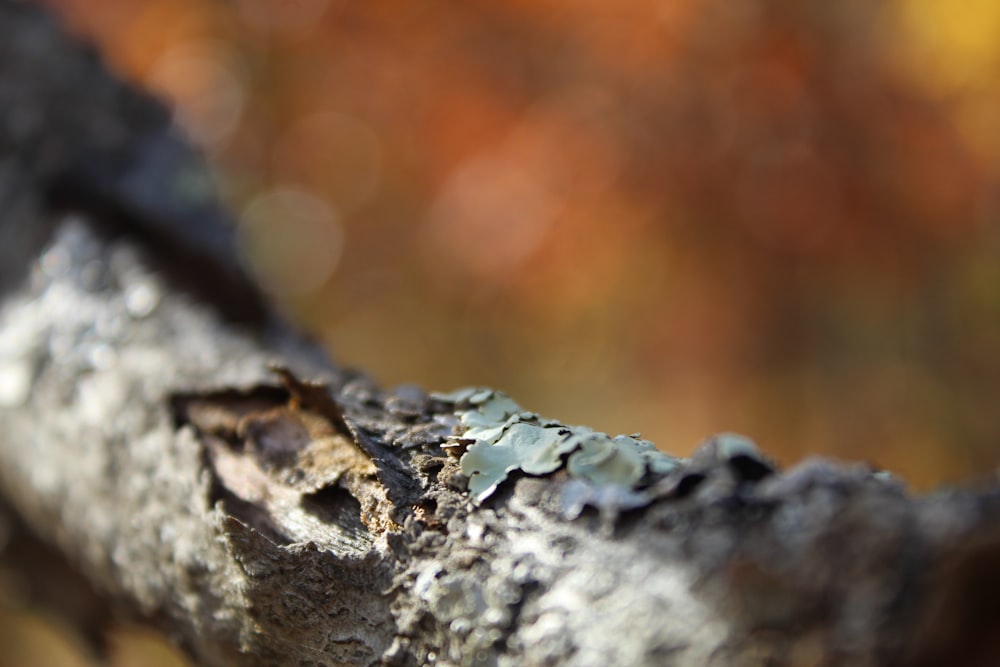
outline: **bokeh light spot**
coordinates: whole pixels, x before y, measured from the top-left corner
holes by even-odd
[[[227,56],[225,47],[211,42],[182,43],[166,52],[154,65],[148,77],[148,83],[154,89],[168,96],[175,105],[177,121],[201,147],[211,152],[223,149],[240,121],[245,99],[244,86],[234,64]]]
[[[321,199],[306,192],[289,188],[276,188],[255,197],[244,210],[240,220],[240,231],[245,253],[253,269],[271,290],[288,294],[302,294],[315,291],[327,281],[339,262],[343,244],[343,230],[333,210]]]
[[[454,261],[455,265],[484,280],[501,280],[505,273],[514,271],[539,246],[561,205],[559,198],[547,188],[544,180],[513,156],[500,152],[483,154],[463,165],[447,180],[433,207],[430,218],[428,241]]]

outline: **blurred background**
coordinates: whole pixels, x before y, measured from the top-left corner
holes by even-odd
[[[725,429],[747,433],[786,466],[812,453],[864,460],[899,473],[919,490],[984,472],[1000,463],[1000,420],[997,410],[1000,347],[1000,3],[969,0],[960,11],[936,0],[683,0],[611,3],[570,0],[348,3],[325,0],[49,0],[74,30],[92,38],[115,68],[169,100],[180,123],[216,164],[221,189],[237,215],[248,260],[282,305],[328,346],[339,363],[366,369],[384,386],[410,381],[437,390],[477,383],[502,388],[529,409],[613,433],[639,431],[668,451],[686,455],[708,434]]]
[[[472,384],[500,387],[532,411],[614,433],[639,431],[670,452],[686,455],[708,434],[729,429],[749,434],[785,466],[813,454],[860,460],[897,472],[918,491],[990,473],[1000,459],[1000,159],[1000,2],[968,0],[959,9],[937,0],[672,0],[668,1],[496,0],[349,3],[326,0],[47,0],[74,30],[93,39],[115,69],[170,101],[179,122],[217,166],[220,188],[238,218],[247,261],[287,311],[323,341],[341,364],[364,368],[386,387],[406,381],[441,390]],[[158,639],[127,631],[111,639],[114,664],[182,664]],[[52,650],[69,641],[42,619],[16,617],[4,630]],[[31,654],[10,664],[44,664]]]

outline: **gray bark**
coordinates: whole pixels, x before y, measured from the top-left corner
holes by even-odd
[[[61,148],[42,164],[30,149],[39,137],[0,122],[4,169],[0,169],[0,265],[29,267],[2,274],[0,314],[0,490],[22,521],[79,569],[106,598],[166,630],[201,665],[878,665],[995,664],[1000,658],[995,598],[1000,591],[1000,494],[995,486],[912,499],[898,481],[863,467],[811,460],[783,474],[753,450],[727,448],[715,439],[671,471],[647,472],[638,486],[608,492],[582,483],[564,464],[539,476],[514,472],[480,506],[473,502],[451,437],[462,433],[455,405],[410,386],[382,392],[361,374],[345,371],[257,306],[240,309],[242,325],[234,323],[232,302],[256,303],[226,245],[182,226],[192,208],[164,208],[113,181],[76,171],[81,154],[135,175],[175,142],[153,112],[134,122],[122,115],[114,152],[87,144],[70,121],[53,112],[44,135]],[[18,87],[36,71],[19,59],[57,52],[73,63],[79,51],[38,14],[7,0],[0,1],[0,32],[33,26],[53,48],[10,47],[0,77],[45,111],[79,78],[95,77],[117,92],[79,112],[91,118],[117,118],[124,99],[142,99],[93,64],[86,75],[58,78],[39,88]],[[46,210],[56,181],[99,197],[76,198],[91,215],[54,218]],[[109,208],[120,224],[109,234]]]
[[[456,461],[440,447],[457,426],[450,407],[408,386],[386,394],[361,377],[338,370],[286,331],[253,332],[228,326],[206,305],[177,290],[143,263],[144,252],[132,243],[104,239],[79,218],[64,222],[22,288],[7,298],[0,312],[0,479],[4,493],[33,529],[68,555],[102,591],[131,605],[168,632],[201,664],[558,664],[581,665],[936,664],[937,656],[996,655],[991,638],[1000,504],[996,489],[910,499],[896,481],[866,469],[813,461],[780,475],[747,452],[733,458],[710,445],[660,482],[664,490],[647,506],[621,513],[566,511],[573,480],[563,471],[542,478],[516,474],[479,508],[471,502]],[[275,362],[294,370],[275,373]]]

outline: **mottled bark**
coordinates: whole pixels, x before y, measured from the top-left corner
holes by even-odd
[[[995,490],[910,499],[896,481],[860,466],[839,467],[816,460],[781,474],[748,451],[730,455],[710,445],[659,482],[661,490],[648,506],[623,513],[569,510],[572,481],[564,470],[547,477],[514,476],[480,507],[471,503],[455,459],[440,447],[458,427],[452,406],[410,387],[382,393],[362,376],[342,372],[288,333],[249,332],[228,326],[207,306],[176,290],[143,263],[144,250],[94,233],[82,219],[66,220],[22,288],[8,296],[0,312],[0,477],[4,493],[35,531],[62,549],[106,594],[129,603],[169,632],[202,664],[575,664],[579,665],[936,664],[933,651],[993,653],[995,559],[1000,553],[1000,498]]]
[[[139,197],[166,144],[182,166],[195,158],[164,124],[155,104],[114,80],[94,61],[67,79],[54,59],[45,85],[27,85],[36,78],[23,59],[58,52],[70,64],[84,53],[32,8],[5,0],[0,1],[0,34],[35,30],[48,49],[10,46],[0,70],[0,97],[47,111],[43,132],[26,134],[6,106],[0,127],[0,265],[21,268],[0,275],[0,490],[26,525],[63,554],[104,596],[170,633],[200,664],[299,665],[880,665],[995,664],[1000,658],[995,598],[1000,586],[1000,495],[995,487],[911,499],[898,481],[863,467],[809,461],[783,474],[752,450],[711,442],[675,468],[646,473],[633,489],[596,491],[562,467],[541,477],[514,472],[480,506],[472,502],[458,460],[463,443],[447,439],[463,431],[455,404],[411,386],[383,392],[360,374],[343,370],[261,308],[224,242],[227,232],[191,232],[192,206]],[[54,104],[88,76],[115,92],[69,112]],[[77,129],[119,118],[112,142],[94,147]],[[49,206],[68,194],[88,215],[54,216]],[[98,177],[110,163],[141,182],[137,187]],[[30,149],[44,138],[58,148],[43,161]]]

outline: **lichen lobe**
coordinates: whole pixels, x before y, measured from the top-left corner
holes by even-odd
[[[503,393],[481,388],[469,388],[446,394],[434,394],[433,399],[452,404],[464,431],[450,438],[446,446],[464,449],[460,461],[461,470],[469,479],[469,491],[475,503],[480,504],[492,495],[511,473],[518,471],[531,475],[546,475],[565,468],[570,477],[605,495],[609,492],[634,493],[648,476],[662,477],[677,467],[681,460],[661,452],[650,442],[635,436],[612,436],[581,426],[569,426],[524,410]]]

